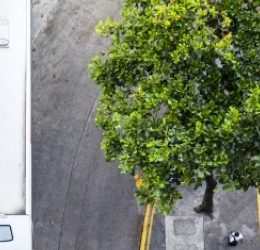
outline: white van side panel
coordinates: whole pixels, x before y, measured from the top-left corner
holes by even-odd
[[[12,231],[13,240],[6,242],[0,242],[0,249],[3,250],[31,250],[32,248],[32,231],[31,220],[29,216],[25,215],[13,215],[5,217],[0,217],[0,224],[3,225],[9,225]]]
[[[26,153],[25,142],[26,100],[26,53],[27,9],[27,0],[0,0],[0,19],[8,21],[8,36],[9,42],[8,48],[0,47],[0,202],[0,214],[22,214],[26,212],[26,201],[25,197],[26,183]],[[2,34],[7,34],[3,29],[7,29],[0,26],[0,32],[2,30]]]
[[[25,137],[26,145],[26,191],[26,214],[31,216],[32,214],[32,158],[31,153],[32,147],[31,143],[32,139],[31,137],[32,135],[32,131],[31,124],[32,126],[31,111],[31,0],[26,0],[26,12],[27,10],[26,16],[27,20],[25,21],[27,22],[26,27],[27,28],[26,35],[27,36],[26,43],[26,133],[26,139]]]

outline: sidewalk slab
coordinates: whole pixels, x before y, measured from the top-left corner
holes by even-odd
[[[260,250],[260,234],[258,225],[257,204],[257,199],[256,190],[252,188],[245,192],[241,191],[237,192],[226,192],[220,191],[218,194],[219,198],[215,206],[218,210],[218,213],[215,213],[215,217],[213,220],[204,215],[204,228],[205,250],[221,250],[230,249],[227,243],[228,240],[227,237],[231,231],[237,231],[243,234],[243,243],[239,244],[234,248],[237,250]]]
[[[165,218],[166,238],[166,250],[200,250],[204,249],[203,226],[203,217],[187,216],[168,216]]]
[[[151,250],[184,250],[188,249],[195,250],[227,250],[231,248],[228,245],[228,236],[231,231],[238,231],[244,235],[244,241],[233,249],[240,250],[260,250],[260,235],[257,210],[257,199],[256,190],[252,188],[245,192],[241,191],[233,192],[223,191],[220,186],[216,191],[214,197],[214,218],[204,215],[198,214],[193,211],[193,207],[199,205],[202,199],[204,191],[204,186],[195,190],[191,187],[179,188],[183,195],[183,199],[178,201],[175,209],[166,217],[163,223],[163,215],[155,214],[154,221],[151,245]],[[162,236],[163,232],[165,235],[164,239]]]

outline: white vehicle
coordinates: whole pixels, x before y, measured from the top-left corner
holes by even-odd
[[[30,83],[31,79],[30,56],[30,0],[0,0],[0,250],[32,250],[32,234],[31,211],[31,137],[31,91]]]

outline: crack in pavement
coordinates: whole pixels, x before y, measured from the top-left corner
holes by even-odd
[[[58,250],[60,250],[61,239],[62,235],[62,231],[64,220],[65,211],[66,209],[68,200],[69,192],[71,184],[72,177],[75,164],[78,153],[79,148],[83,137],[85,132],[86,131],[91,120],[92,114],[94,112],[98,102],[98,97],[99,93],[96,94],[95,101],[94,101],[88,116],[86,120],[85,124],[83,128],[79,139],[77,144],[75,154],[74,156],[72,165],[71,170],[68,186],[66,193],[65,205],[64,206],[62,214],[61,225],[59,237]]]

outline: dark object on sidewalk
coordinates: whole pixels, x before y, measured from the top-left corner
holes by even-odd
[[[243,235],[241,233],[237,232],[231,232],[229,235],[229,237],[228,242],[229,246],[237,246],[238,242],[241,241],[242,243],[243,239]]]

